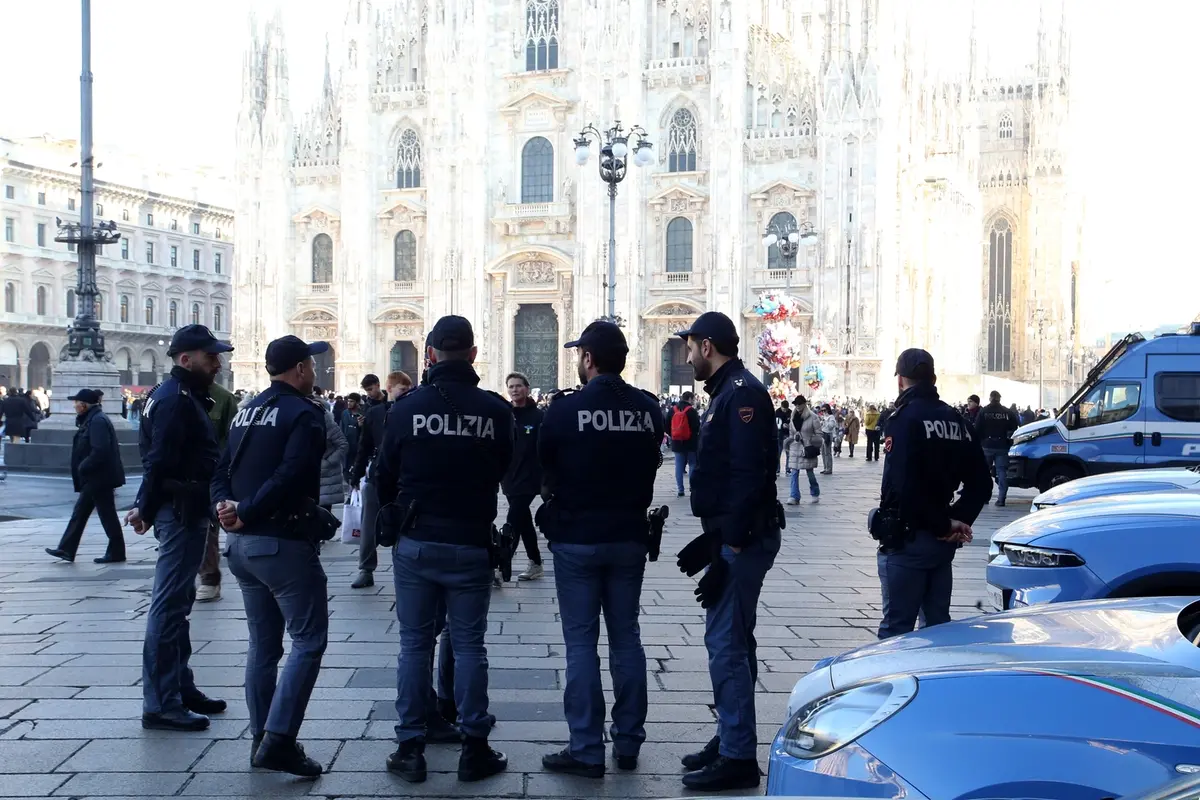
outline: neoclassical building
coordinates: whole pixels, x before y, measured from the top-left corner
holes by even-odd
[[[165,351],[175,328],[194,322],[203,323],[226,339],[231,328],[234,212],[204,188],[213,182],[206,175],[165,175],[136,159],[98,148],[95,219],[115,221],[122,235],[118,244],[105,248],[96,258],[99,295],[96,307],[108,350],[127,388],[150,388],[171,368]],[[4,294],[0,318],[0,386],[52,389],[52,369],[67,345],[67,327],[76,315],[77,259],[73,245],[56,243],[57,219],[79,221],[79,173],[65,168],[80,157],[78,142],[40,137],[20,140],[0,139],[0,215],[5,228],[0,247],[0,282]]]

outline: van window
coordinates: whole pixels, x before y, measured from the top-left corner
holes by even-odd
[[[1092,389],[1079,403],[1079,418],[1078,427],[1082,428],[1121,421],[1133,415],[1138,409],[1140,398],[1140,383],[1102,382]]]
[[[1159,373],[1155,378],[1155,400],[1157,409],[1166,416],[1175,420],[1190,421],[1200,421],[1200,373]]]

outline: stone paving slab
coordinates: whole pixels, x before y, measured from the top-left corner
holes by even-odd
[[[700,532],[684,498],[676,498],[670,462],[659,475],[655,494],[671,507],[661,560],[648,566],[643,588],[641,625],[647,653],[650,706],[645,747],[636,774],[619,774],[613,766],[603,783],[549,774],[541,769],[540,756],[563,745],[568,737],[561,703],[566,659],[558,620],[552,558],[547,557],[547,578],[494,591],[488,630],[491,710],[500,719],[492,740],[510,756],[510,772],[474,785],[456,781],[457,748],[429,746],[430,781],[415,788],[386,773],[383,762],[394,747],[395,662],[398,646],[390,563],[383,557],[375,586],[363,592],[348,588],[357,566],[355,548],[330,542],[321,555],[329,577],[331,641],[300,738],[330,772],[313,782],[250,769],[248,715],[242,690],[246,652],[245,615],[236,583],[227,572],[221,602],[195,606],[191,620],[194,671],[201,686],[229,700],[229,710],[200,735],[141,730],[140,654],[154,563],[153,539],[127,534],[130,562],[119,567],[92,564],[106,542],[96,519],[90,521],[76,564],[54,563],[41,550],[58,540],[65,518],[0,522],[0,551],[6,555],[0,586],[0,796],[239,798],[415,796],[469,798],[671,797],[681,795],[679,758],[709,739],[715,728],[702,613],[692,593],[696,582],[678,573],[672,554]],[[760,664],[756,700],[762,763],[780,723],[792,685],[817,660],[873,640],[881,608],[873,545],[865,531],[865,513],[877,496],[880,467],[860,460],[838,459],[833,476],[821,476],[822,503],[790,508],[784,543],[760,598],[758,635]],[[960,552],[955,565],[954,617],[974,615],[984,592],[987,536],[1026,511],[1025,493],[1012,491],[1008,508],[987,507],[976,526],[977,541]],[[63,486],[49,483],[46,515],[61,513]],[[611,687],[603,630],[601,660],[605,687]],[[23,493],[36,494],[36,479],[23,477]]]

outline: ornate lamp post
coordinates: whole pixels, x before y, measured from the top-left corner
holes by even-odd
[[[1027,329],[1028,334],[1032,336],[1036,335],[1038,344],[1038,361],[1039,409],[1044,407],[1044,365],[1043,350],[1044,342],[1047,337],[1053,337],[1056,333],[1056,329],[1050,317],[1050,312],[1039,306],[1033,310],[1031,323]]]
[[[818,236],[812,224],[806,221],[798,227],[791,221],[769,224],[764,233],[763,244],[768,251],[772,246],[778,246],[786,271],[786,288],[790,289],[790,283],[792,271],[795,267],[795,261],[801,244],[808,246],[815,242]]]
[[[608,185],[609,213],[608,273],[606,282],[608,311],[606,319],[620,325],[623,321],[616,315],[616,299],[615,206],[618,184],[625,178],[630,150],[630,139],[633,139],[633,163],[638,166],[648,166],[652,161],[651,144],[644,129],[635,124],[627,133],[617,120],[609,130],[602,133],[589,123],[575,140],[576,163],[580,166],[585,165],[590,157],[592,136],[600,145],[599,170],[600,178]]]

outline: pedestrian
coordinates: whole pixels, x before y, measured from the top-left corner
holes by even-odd
[[[781,400],[779,407],[775,414],[777,422],[777,426],[778,444],[781,457],[780,462],[785,459],[781,458],[786,453],[787,442],[790,436],[791,430],[791,418],[792,414],[787,400]],[[776,475],[779,475],[780,466],[777,461],[776,470]]]
[[[355,391],[346,396],[344,409],[339,419],[339,424],[343,434],[347,441],[347,449],[344,460],[344,474],[348,483],[353,487],[353,466],[357,458],[362,418],[362,412],[360,408],[361,396]]]
[[[360,384],[366,396],[363,400],[363,404],[365,409],[388,402],[390,396],[384,394],[380,388],[380,381],[377,375],[370,373],[365,375]]]
[[[854,458],[854,449],[859,439],[861,424],[856,411],[852,409],[849,410],[845,419],[845,436],[848,447],[848,458]]]
[[[372,387],[379,401],[370,401],[368,392],[367,406],[359,431],[358,451],[351,475],[351,485],[359,489],[362,497],[362,526],[359,544],[359,571],[350,587],[358,590],[374,586],[373,573],[378,564],[376,535],[377,531],[376,520],[380,507],[375,483],[371,477],[379,447],[383,440],[386,418],[392,404],[386,397],[398,398],[412,389],[412,383],[407,374],[401,371],[394,371],[387,376],[387,396],[379,391],[378,378],[369,374],[362,380],[365,386]]]
[[[964,415],[967,420],[973,427],[977,427],[981,405],[980,397],[974,394],[969,395],[967,404]]]
[[[514,419],[510,404],[498,395],[478,388],[479,377],[473,366],[477,353],[471,325],[465,318],[451,315],[440,318],[426,339],[427,380],[393,404],[372,474],[381,508],[381,527],[393,546],[393,571],[401,645],[397,673],[397,749],[387,760],[387,769],[410,782],[423,782],[428,774],[424,755],[428,718],[437,711],[432,702],[431,669],[439,604],[444,604],[454,655],[454,692],[463,740],[458,767],[459,781],[476,781],[506,770],[508,757],[487,745],[494,719],[488,712],[486,632],[494,565],[490,552],[500,484],[512,460]]]
[[[142,656],[143,728],[196,731],[209,728],[209,715],[225,712],[225,700],[211,699],[197,688],[188,662],[191,654],[189,617],[196,594],[195,581],[204,555],[211,504],[209,488],[218,458],[216,433],[206,410],[212,400],[208,391],[221,368],[220,354],[234,350],[232,346],[217,339],[207,327],[195,323],[176,330],[166,353],[174,362],[169,377],[154,389],[146,405],[139,441],[143,475],[135,506],[125,519],[140,536],[152,526],[159,546]]]
[[[543,413],[531,398],[528,378],[523,373],[513,372],[506,377],[506,389],[512,404],[514,420],[514,444],[512,461],[501,486],[508,502],[507,522],[515,533],[519,535],[529,561],[527,568],[517,576],[519,581],[529,581],[543,577],[544,571],[537,533],[530,508],[534,498],[542,491],[542,471],[538,459],[538,439],[543,420]],[[494,585],[500,586],[501,578],[498,569],[493,576]]]
[[[679,565],[689,576],[708,566],[696,592],[706,612],[705,639],[717,718],[717,735],[699,752],[684,757],[683,764],[690,771],[682,777],[685,788],[709,791],[756,788],[760,783],[754,698],[758,664],[754,636],[757,606],[763,582],[779,551],[782,509],[775,498],[775,460],[779,458],[773,405],[766,389],[737,356],[739,339],[732,321],[720,312],[704,312],[689,329],[678,334],[687,341],[688,357],[696,379],[703,381],[711,401],[705,413],[696,469],[692,477],[691,512],[700,519],[703,533],[680,553]]]
[[[992,391],[989,397],[990,403],[980,410],[974,429],[981,444],[985,460],[998,488],[998,495],[995,505],[1001,507],[1005,506],[1008,487],[1007,475],[1008,457],[1012,434],[1020,424],[1016,414],[1001,404],[1001,394],[997,391]]]
[[[101,407],[99,395],[94,390],[82,389],[68,399],[74,402],[77,430],[72,444],[71,474],[74,487],[79,496],[60,542],[56,548],[45,548],[48,554],[68,562],[74,562],[86,523],[95,509],[109,541],[104,555],[93,560],[100,564],[125,562],[126,558],[125,542],[115,504],[114,490],[125,484],[125,475],[114,427]]]
[[[5,424],[5,435],[9,436],[11,443],[15,444],[28,439],[30,431],[36,427],[39,415],[29,398],[18,388],[9,387],[3,401],[0,401],[0,416]]]
[[[323,422],[326,436],[321,468],[319,504],[328,511],[332,511],[332,506],[345,502],[344,458],[348,448],[348,442],[340,427],[335,421],[327,404],[323,403],[324,409]]]
[[[545,770],[596,778],[605,775],[605,704],[597,646],[602,613],[607,634],[614,695],[610,736],[618,768],[635,770],[644,740],[648,703],[646,657],[640,638],[638,615],[649,541],[648,508],[652,502],[655,476],[662,459],[658,444],[664,435],[662,417],[653,394],[628,385],[621,378],[629,350],[621,329],[609,321],[595,321],[565,348],[578,347],[578,372],[582,390],[558,395],[547,410],[539,450],[550,498],[542,514],[554,561],[554,574],[567,660],[564,709],[570,733],[567,748],[542,757]]]
[[[679,401],[669,411],[665,425],[670,437],[670,446],[674,456],[675,478],[678,496],[683,497],[685,493],[684,472],[690,477],[695,472],[697,452],[699,445],[700,417],[693,405],[694,393],[687,390],[681,394]]]
[[[876,405],[872,404],[867,407],[861,426],[865,429],[866,441],[866,461],[878,461],[879,457],[880,433],[878,429],[880,414]]]
[[[822,407],[820,419],[822,434],[822,475],[830,475],[833,471],[833,443],[837,430],[837,421],[830,406],[827,404]]]
[[[212,495],[218,517],[227,534],[230,569],[241,589],[250,636],[245,673],[245,695],[250,717],[251,766],[308,777],[321,775],[322,765],[306,755],[297,738],[328,642],[327,578],[321,564],[319,545],[326,535],[320,526],[312,524],[320,498],[324,451],[332,419],[324,402],[311,395],[316,376],[313,356],[329,351],[327,342],[306,343],[291,334],[268,343],[265,363],[271,386],[235,415],[227,446],[212,482]],[[292,644],[288,659],[280,674],[285,626]]]
[[[196,591],[196,602],[213,602],[219,600],[221,595],[220,547],[219,543],[220,531],[216,521],[209,519],[204,558],[198,572],[199,584]],[[219,452],[223,452],[226,446],[230,427],[238,409],[236,399],[227,389],[214,382],[208,391],[214,402],[208,413],[216,434]]]
[[[798,505],[800,501],[799,475],[801,470],[806,471],[812,504],[819,504],[820,488],[814,472],[823,441],[819,418],[813,412],[804,396],[796,396],[794,400],[794,410],[792,427],[795,432],[789,444],[789,463],[791,464],[789,505]]]
[[[899,393],[894,414],[889,420],[883,447],[888,456],[883,470],[880,507],[870,513],[868,526],[872,536],[879,542],[877,561],[882,597],[882,619],[877,636],[882,639],[913,631],[919,614],[923,614],[925,627],[949,621],[953,578],[952,562],[957,549],[974,538],[971,526],[990,496],[991,484],[977,437],[959,414],[939,398],[932,355],[915,347],[901,352],[896,368]],[[953,497],[961,484],[963,490],[956,501]]]

